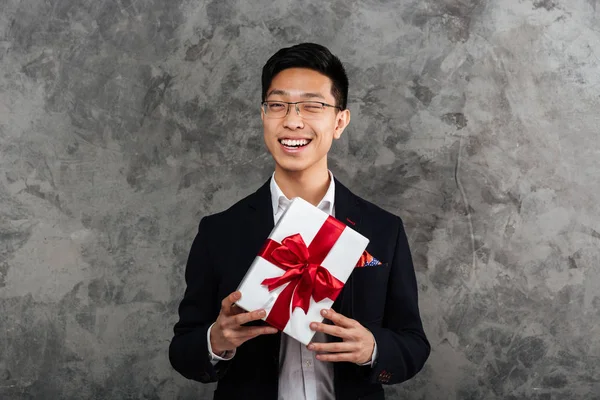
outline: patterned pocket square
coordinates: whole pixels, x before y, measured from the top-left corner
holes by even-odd
[[[369,267],[383,265],[380,261],[375,258],[365,250],[361,256],[359,260],[356,265],[356,268]]]

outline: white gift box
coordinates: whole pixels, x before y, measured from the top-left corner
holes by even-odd
[[[321,245],[312,241],[324,227],[331,226],[332,220],[339,228],[338,237],[322,260],[318,260],[318,264],[327,270],[331,276],[339,281],[338,285],[345,283],[369,243],[368,239],[301,198],[295,198],[272,231],[266,241],[279,246],[286,238],[299,234],[306,245],[309,249]],[[259,254],[253,262],[238,288],[242,294],[241,298],[236,304],[247,311],[266,309],[267,315],[263,320],[270,322],[272,317],[271,312],[280,295],[288,285],[295,285],[297,281],[286,282],[270,291],[267,285],[262,284],[264,280],[283,276],[287,272],[284,267],[276,265],[274,260],[269,261]],[[323,298],[318,302],[311,296],[307,314],[301,306],[293,308],[292,303],[287,307],[287,301],[279,303],[278,308],[283,306],[287,316],[289,308],[289,318],[282,331],[305,345],[309,344],[315,332],[310,329],[310,323],[324,321],[319,311],[331,308],[338,294]],[[294,292],[298,289],[297,285]]]

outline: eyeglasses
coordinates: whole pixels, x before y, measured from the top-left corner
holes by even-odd
[[[290,102],[276,101],[265,101],[261,104],[264,113],[267,118],[283,118],[288,115],[291,105],[295,106],[296,114],[306,119],[319,118],[323,114],[327,107],[336,108],[341,111],[341,107],[328,104],[327,103],[311,101]]]

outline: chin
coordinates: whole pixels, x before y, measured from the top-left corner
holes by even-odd
[[[308,169],[310,167],[304,166],[290,165],[282,164],[278,164],[279,168],[284,171],[288,172],[292,172],[295,173],[304,171]]]
[[[276,159],[275,161],[279,168],[280,168],[285,171],[290,172],[301,172],[306,170],[310,168],[311,166],[312,165],[306,163],[290,162],[280,162]]]

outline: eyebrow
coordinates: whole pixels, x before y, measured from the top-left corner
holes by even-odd
[[[325,99],[325,98],[322,94],[318,93],[309,92],[301,93],[301,97],[306,98],[318,98]],[[268,93],[267,96],[268,97],[272,95],[289,96],[290,94],[289,92],[279,89],[274,89]]]

